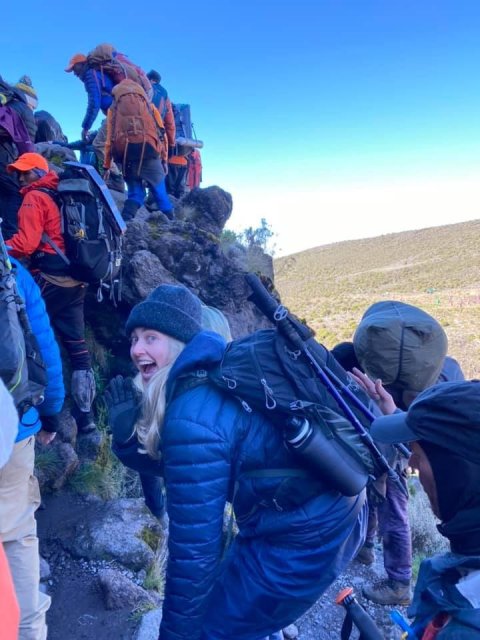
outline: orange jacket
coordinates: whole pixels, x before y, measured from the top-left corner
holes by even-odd
[[[165,108],[166,108],[164,120],[163,121],[166,133],[169,146],[174,146],[176,139],[176,127],[175,122],[172,105],[170,99],[168,98],[166,99]]]
[[[18,603],[16,597],[8,563],[1,542],[0,544],[0,608],[1,636],[2,640],[17,640],[19,631],[19,622],[20,616]]]
[[[200,152],[196,149],[193,149],[187,157],[188,162],[187,185],[190,189],[195,188],[199,186],[202,180],[202,164]]]
[[[18,213],[18,231],[6,243],[11,250],[10,254],[17,258],[29,257],[37,251],[41,251],[50,254],[57,254],[49,244],[42,242],[41,238],[44,231],[56,244],[65,253],[65,244],[61,229],[61,215],[58,207],[50,195],[37,189],[44,188],[57,190],[59,180],[58,176],[53,170],[43,177],[20,190],[23,200]]]

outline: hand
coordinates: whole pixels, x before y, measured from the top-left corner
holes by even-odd
[[[89,130],[87,129],[82,129],[81,135],[81,139],[85,141],[87,140],[90,134]]]
[[[36,437],[38,442],[43,445],[47,445],[51,443],[55,438],[57,433],[53,432],[49,432],[42,429],[37,433]]]
[[[135,387],[132,379],[119,375],[110,381],[104,395],[108,413],[108,420],[114,440],[120,445],[126,444],[134,435],[134,428],[140,414],[141,400],[141,394]]]
[[[353,368],[351,375],[360,387],[365,390],[369,397],[375,401],[384,415],[389,415],[395,412],[397,408],[395,403],[390,393],[384,389],[382,382],[379,378],[374,382],[364,373],[357,368]]]
[[[103,179],[105,183],[106,182],[108,181],[110,177],[111,171],[110,169],[104,167]]]
[[[40,418],[42,427],[42,431],[50,433],[56,433],[59,429],[59,414],[48,416],[41,416]]]

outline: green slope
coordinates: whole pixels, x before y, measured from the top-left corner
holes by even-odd
[[[460,361],[468,377],[480,376],[480,220],[327,245],[275,260],[276,285],[285,304],[311,325],[317,332],[318,338],[330,347],[340,340],[350,339],[353,332],[365,309],[374,302],[383,299],[396,299],[420,306],[440,320],[449,335],[450,353]]]

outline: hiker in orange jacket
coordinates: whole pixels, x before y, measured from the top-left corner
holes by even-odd
[[[47,235],[64,254],[65,244],[61,226],[62,220],[60,211],[54,199],[59,181],[58,175],[49,169],[46,159],[38,153],[25,153],[6,167],[9,173],[16,173],[21,186],[20,193],[24,197],[18,213],[18,232],[9,239],[6,243],[12,256],[18,258],[30,258],[30,269],[40,290],[53,326],[61,338],[70,359],[73,371],[71,389],[74,405],[71,411],[80,432],[94,431],[96,427],[91,407],[95,394],[95,384],[90,355],[85,340],[84,304],[87,285],[72,278],[69,274],[68,266],[54,248],[43,239],[43,234]]]
[[[188,166],[187,177],[187,186],[189,190],[199,187],[202,180],[202,165],[201,156],[199,150],[194,148],[187,157]]]

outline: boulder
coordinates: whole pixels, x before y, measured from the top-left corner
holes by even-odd
[[[143,499],[124,499],[111,500],[105,503],[104,508],[88,521],[81,524],[75,536],[65,542],[71,555],[89,560],[113,560],[134,571],[148,570],[154,561],[157,548],[164,544],[164,533],[158,520],[151,515],[144,505]]]
[[[119,570],[109,568],[100,571],[98,578],[101,591],[104,599],[105,605],[108,610],[115,610],[122,609],[126,607],[135,608],[158,606],[160,602],[160,597],[156,594],[150,593],[140,586],[136,584]]]
[[[158,638],[159,629],[162,618],[162,608],[158,608],[148,612],[143,616],[135,633],[134,640],[157,640]]]
[[[56,438],[51,444],[44,446],[37,443],[36,463],[35,472],[37,476],[41,490],[60,490],[77,468],[79,463],[78,456],[70,443],[62,441]]]

